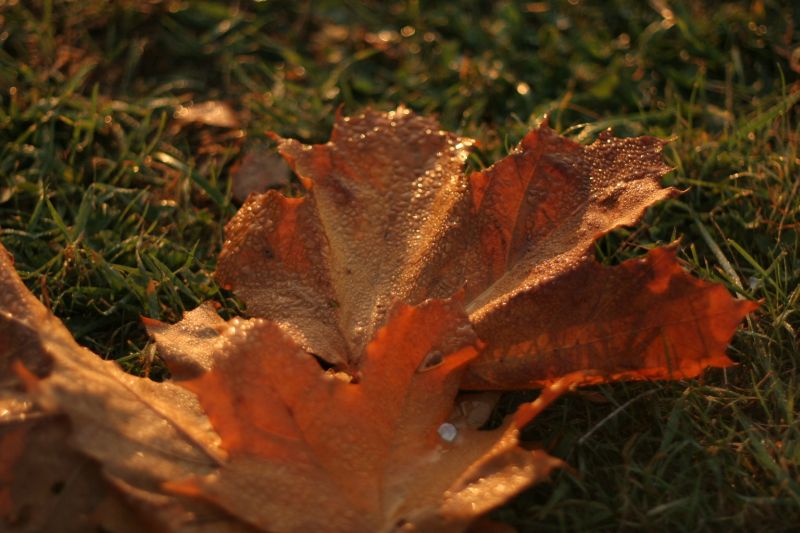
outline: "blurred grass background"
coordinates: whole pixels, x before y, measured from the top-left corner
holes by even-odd
[[[699,276],[721,282],[741,297],[763,300],[761,311],[745,323],[729,352],[740,365],[693,381],[663,384],[615,384],[576,393],[559,402],[525,432],[531,444],[546,447],[572,465],[492,514],[523,531],[645,530],[791,530],[800,526],[800,423],[797,418],[800,309],[798,102],[800,95],[800,4],[789,1],[692,2],[648,1],[342,1],[254,2],[0,0],[0,240],[13,254],[25,282],[64,320],[81,343],[135,373],[164,376],[139,320],[140,314],[172,322],[204,300],[216,300],[226,316],[244,313],[240,305],[211,279],[225,224],[239,204],[232,194],[232,170],[245,153],[271,147],[268,131],[314,143],[326,141],[336,111],[354,112],[367,105],[386,110],[402,103],[420,113],[437,115],[444,128],[478,139],[480,147],[468,164],[477,169],[498,159],[547,114],[552,127],[583,143],[611,126],[618,135],[650,134],[674,139],[665,155],[675,170],[665,181],[688,192],[650,210],[643,224],[616,232],[597,243],[598,258],[611,264],[680,237],[685,266]],[[229,113],[233,122],[215,126],[199,104],[210,102]],[[296,185],[286,180],[282,189],[294,194]]]

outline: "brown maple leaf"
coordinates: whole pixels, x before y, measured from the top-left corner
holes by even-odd
[[[230,456],[221,469],[204,478],[169,484],[175,492],[206,498],[263,529],[273,531],[385,531],[406,526],[426,530],[462,529],[466,524],[536,480],[543,478],[561,462],[542,452],[526,452],[516,446],[518,424],[510,419],[504,428],[492,432],[472,430],[462,422],[448,422],[465,364],[477,355],[476,340],[465,317],[454,304],[434,300],[416,307],[397,307],[367,347],[358,375],[351,381],[344,376],[321,372],[318,363],[273,324],[257,320],[231,323],[216,348],[213,369],[182,384],[197,394]],[[451,433],[445,441],[437,431],[444,426]],[[434,351],[442,355],[434,363],[425,358]]]
[[[461,172],[471,141],[440,131],[435,122],[400,109],[387,115],[370,111],[351,119],[339,117],[330,143],[314,147],[281,140],[281,150],[309,190],[305,198],[286,198],[275,192],[251,197],[230,224],[218,271],[219,280],[235,289],[258,318],[224,321],[208,306],[201,306],[175,325],[145,321],[175,381],[159,383],[131,376],[76,344],[65,328],[24,287],[0,247],[0,449],[0,515],[8,528],[27,529],[25,506],[38,517],[35,525],[60,523],[60,515],[50,514],[45,489],[65,463],[50,468],[44,459],[53,448],[70,447],[64,459],[86,464],[68,491],[73,529],[96,523],[117,531],[132,508],[145,511],[151,527],[193,531],[297,531],[315,529],[339,531],[458,530],[561,464],[557,458],[517,447],[518,430],[573,384],[622,379],[671,378],[697,375],[704,367],[730,364],[723,350],[739,321],[755,304],[733,300],[723,288],[694,279],[679,267],[673,249],[660,249],[616,267],[601,267],[592,257],[592,241],[606,230],[636,221],[648,205],[673,193],[657,184],[666,169],[660,159],[661,142],[653,138],[615,139],[608,136],[585,148],[542,128],[529,133],[515,152],[488,170],[464,177]],[[542,386],[542,394],[494,431],[478,431],[454,405],[459,388],[502,389]],[[324,371],[317,358],[334,366]]]
[[[126,374],[118,366],[77,345],[67,329],[25,287],[15,272],[9,253],[0,245],[0,432],[0,483],[0,524],[10,531],[84,531],[98,524],[111,531],[134,531],[148,529],[148,520],[134,517],[126,502],[133,499],[158,523],[173,529],[196,520],[199,513],[202,523],[212,523],[214,514],[228,516],[221,511],[199,512],[193,502],[179,501],[160,490],[166,480],[210,472],[224,453],[219,447],[219,440],[191,392],[170,383],[157,383]]]
[[[48,369],[38,377],[29,370],[27,356],[2,345],[0,355],[16,367],[5,393],[25,383],[25,398],[46,416],[36,437],[16,430],[19,420],[0,415],[0,430],[11,429],[10,437],[0,432],[0,450],[6,452],[0,478],[4,483],[0,512],[8,529],[28,530],[31,524],[19,518],[25,506],[43,524],[58,523],[63,530],[81,530],[96,522],[115,532],[131,506],[145,510],[151,523],[127,522],[128,526],[198,531],[248,531],[254,528],[271,531],[389,531],[396,528],[461,531],[475,518],[541,478],[562,462],[540,451],[527,452],[517,446],[519,429],[568,387],[566,380],[553,385],[535,402],[494,432],[471,429],[465,420],[451,414],[465,364],[477,355],[478,341],[457,301],[431,301],[418,306],[399,305],[369,345],[357,377],[324,373],[316,361],[274,324],[260,319],[221,321],[202,306],[175,327],[149,321],[161,344],[174,340],[174,351],[164,351],[177,376],[194,375],[177,385],[133,377],[76,344],[62,324],[26,291],[0,247],[0,290],[20,296],[26,304],[4,314],[0,323],[22,330],[36,346],[36,357],[48,361]],[[31,481],[41,493],[64,468],[65,460],[87,465],[70,473],[66,518],[51,513],[52,500],[29,503]],[[67,445],[71,448],[61,461],[52,457]],[[183,358],[192,353],[200,361],[192,367]],[[71,423],[69,442],[65,437],[64,417]]]
[[[436,122],[402,108],[390,113],[367,111],[355,117],[338,117],[329,143],[311,146],[279,138],[279,148],[308,191],[304,198],[287,198],[274,191],[252,197],[226,227],[227,240],[219,259],[217,278],[244,300],[253,315],[274,320],[306,349],[347,372],[357,370],[367,344],[395,301],[417,304],[429,298],[448,298],[459,292],[471,322],[486,346],[470,367],[463,388],[510,389],[541,386],[569,373],[585,372],[585,383],[617,379],[694,377],[706,367],[730,365],[723,351],[741,318],[755,307],[751,302],[732,299],[724,289],[692,278],[681,269],[672,250],[654,250],[643,259],[605,268],[593,259],[593,240],[615,227],[636,222],[648,206],[676,193],[659,185],[659,178],[669,170],[660,157],[664,142],[652,137],[617,139],[606,133],[592,145],[583,147],[543,127],[530,132],[509,156],[484,171],[465,176],[461,170],[473,141],[440,130]]]

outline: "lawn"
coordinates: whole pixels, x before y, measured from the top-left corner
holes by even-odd
[[[65,322],[79,342],[136,374],[162,379],[166,376],[140,321],[141,315],[173,322],[205,300],[216,300],[224,317],[247,314],[241,303],[212,279],[225,225],[241,203],[232,194],[232,177],[243,155],[274,146],[268,131],[307,142],[325,142],[338,109],[347,114],[368,107],[389,110],[401,103],[422,114],[437,116],[443,128],[479,140],[467,166],[475,170],[500,158],[547,115],[552,128],[584,144],[609,127],[619,136],[648,134],[672,140],[664,154],[674,170],[664,180],[685,194],[651,208],[642,224],[615,232],[597,242],[597,257],[610,265],[679,239],[682,264],[697,276],[725,284],[733,294],[763,302],[759,311],[744,322],[728,353],[739,365],[690,381],[607,385],[572,393],[550,408],[523,435],[572,465],[494,512],[492,517],[526,531],[641,530],[788,530],[800,523],[800,423],[797,419],[800,310],[800,113],[800,4],[755,0],[746,2],[584,1],[507,2],[200,1],[0,1],[0,240],[15,256],[17,268],[30,289]],[[237,128],[186,122],[180,113],[206,101],[227,103],[236,115]],[[277,184],[287,194],[298,194],[297,182],[290,178]],[[507,410],[527,395],[514,392],[500,402]]]

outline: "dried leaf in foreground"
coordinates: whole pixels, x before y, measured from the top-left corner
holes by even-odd
[[[537,387],[576,372],[585,372],[585,383],[625,379],[671,379],[697,376],[705,367],[731,364],[723,352],[741,318],[755,308],[751,302],[734,301],[723,288],[696,280],[681,270],[673,251],[655,250],[642,260],[611,268],[597,264],[593,255],[593,240],[616,227],[636,222],[648,206],[676,193],[660,186],[658,179],[668,171],[661,158],[663,142],[650,136],[621,140],[605,134],[591,146],[581,146],[544,127],[531,131],[510,155],[483,171],[464,177],[462,167],[473,141],[440,130],[436,122],[401,109],[387,113],[368,111],[354,117],[338,117],[329,143],[311,146],[280,139],[279,149],[300,177],[308,193],[304,198],[287,198],[274,191],[251,197],[225,229],[227,239],[219,260],[217,278],[244,300],[253,315],[274,320],[304,348],[346,372],[357,372],[366,345],[396,300],[415,305],[429,298],[448,298],[458,294],[485,348],[469,366],[463,388],[506,389]]]
[[[239,294],[258,318],[224,320],[205,304],[174,325],[144,320],[174,378],[162,384],[131,376],[77,344],[63,325],[26,290],[0,246],[0,514],[5,529],[49,528],[162,529],[173,531],[461,531],[487,512],[561,465],[560,459],[518,447],[519,430],[572,385],[626,379],[673,379],[698,375],[705,367],[732,364],[723,352],[738,323],[756,304],[733,299],[723,287],[692,278],[679,265],[673,248],[654,249],[645,257],[613,267],[600,266],[593,258],[593,240],[617,226],[635,222],[649,205],[674,193],[659,186],[662,142],[654,138],[616,139],[607,135],[584,148],[543,127],[529,133],[514,152],[490,168],[467,177],[460,173],[472,141],[439,130],[436,122],[401,109],[390,113],[366,112],[354,118],[338,118],[330,143],[313,147],[282,139],[279,148],[309,191],[305,198],[287,198],[273,191],[251,197],[229,225],[217,276]],[[522,406],[495,431],[480,431],[471,414],[454,408],[460,389],[499,389],[541,387],[538,400]],[[71,465],[78,465],[55,513],[51,488]]]
[[[223,321],[208,307],[200,307],[175,326],[148,322],[179,383],[156,383],[129,375],[76,344],[64,327],[27,292],[7,261],[0,265],[0,289],[19,297],[23,305],[4,306],[6,323],[26,334],[38,350],[14,351],[10,342],[0,346],[1,360],[16,368],[2,392],[14,391],[18,399],[44,416],[34,425],[6,414],[0,417],[0,445],[5,461],[0,469],[0,516],[7,529],[24,531],[36,526],[20,517],[25,507],[43,527],[56,523],[64,530],[83,530],[98,525],[110,531],[161,529],[180,531],[391,531],[397,529],[462,531],[476,518],[545,476],[562,462],[541,451],[526,451],[517,446],[519,428],[566,389],[566,383],[555,384],[525,411],[494,431],[479,431],[451,413],[465,365],[476,356],[480,343],[457,302],[431,301],[416,307],[399,305],[368,346],[358,376],[325,373],[316,361],[274,324],[260,319]],[[51,485],[68,466],[66,460],[74,466],[61,500],[67,507],[52,506]],[[28,354],[49,363],[42,375],[33,374]],[[147,523],[129,517],[137,508]]]
[[[116,365],[77,345],[65,327],[28,291],[14,271],[10,256],[0,245],[0,399],[0,449],[3,453],[0,469],[0,525],[11,531],[43,530],[56,523],[60,531],[84,531],[96,525],[111,531],[135,531],[142,520],[129,518],[131,504],[144,511],[146,530],[155,524],[172,530],[211,531],[231,521],[224,511],[166,493],[161,485],[168,480],[209,473],[224,456],[217,437],[192,393],[171,383],[158,383],[126,374]]]
[[[418,307],[400,306],[368,345],[360,371],[353,382],[330,373],[322,373],[317,363],[274,325],[263,321],[234,322],[219,345],[212,370],[182,384],[197,394],[230,456],[219,470],[203,478],[168,484],[177,493],[209,499],[260,528],[271,531],[388,531],[405,527],[426,530],[460,530],[477,517],[548,473],[561,462],[542,452],[527,452],[517,447],[517,427],[511,419],[500,431],[476,431],[460,423],[452,423],[453,437],[445,440],[437,431],[449,418],[465,364],[476,355],[475,340],[465,316],[448,304],[435,300]]]

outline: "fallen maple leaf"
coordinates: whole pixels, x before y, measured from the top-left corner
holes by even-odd
[[[36,343],[35,357],[49,361],[47,376],[36,376],[27,368],[28,350],[21,354],[3,345],[4,362],[15,361],[16,368],[2,392],[18,391],[20,382],[27,386],[26,397],[47,416],[35,441],[16,426],[25,419],[0,414],[0,428],[10,429],[10,436],[0,435],[0,448],[6,453],[0,477],[4,482],[0,511],[8,528],[27,529],[31,524],[19,517],[29,498],[30,478],[45,491],[60,470],[47,469],[59,447],[66,446],[62,414],[72,423],[69,446],[79,454],[65,455],[66,460],[89,462],[66,479],[76,497],[69,516],[60,522],[61,528],[81,530],[94,520],[110,530],[120,530],[117,522],[131,504],[145,509],[155,526],[173,530],[246,531],[253,527],[270,531],[387,531],[397,528],[461,530],[477,517],[547,474],[561,462],[540,451],[527,452],[517,447],[518,431],[534,414],[521,414],[496,431],[478,431],[451,413],[464,367],[477,353],[478,341],[457,302],[431,301],[415,307],[400,305],[369,345],[358,376],[348,379],[322,371],[316,361],[273,324],[259,319],[222,321],[203,306],[174,327],[148,322],[161,344],[174,340],[175,350],[164,352],[176,376],[191,376],[177,385],[133,377],[76,344],[64,327],[27,292],[0,247],[0,290],[20,296],[26,304],[2,315],[0,324],[14,326]],[[529,409],[538,412],[568,387],[563,381],[550,387]],[[55,523],[46,501],[30,508],[40,523]],[[182,359],[192,353],[198,357],[194,367]],[[116,511],[100,513],[101,504]]]
[[[445,440],[436,432],[449,418],[465,364],[476,355],[475,340],[466,318],[453,304],[433,300],[418,307],[399,306],[368,345],[355,383],[321,371],[319,365],[273,324],[257,321],[234,323],[211,371],[182,384],[196,393],[230,455],[222,468],[207,477],[169,485],[176,492],[207,498],[267,531],[386,531],[404,526],[427,530],[458,529],[547,473],[561,462],[541,452],[525,452],[517,447],[517,426],[512,419],[503,429],[490,432],[475,431],[462,424],[452,424],[452,437]],[[433,366],[425,366],[427,355],[434,349],[443,355]]]
[[[36,525],[59,523],[61,515],[48,515],[48,497],[29,500],[28,493],[41,494],[64,463],[50,469],[44,461],[49,448],[69,446],[68,458],[88,465],[72,478],[70,509],[76,510],[63,525],[80,529],[93,522],[118,531],[131,508],[144,509],[152,527],[196,531],[306,531],[464,530],[472,521],[562,464],[542,451],[528,452],[517,446],[519,429],[572,385],[606,380],[690,377],[708,367],[729,365],[723,350],[739,321],[755,304],[733,300],[723,288],[696,280],[680,269],[672,249],[660,249],[616,267],[601,267],[592,257],[593,239],[616,226],[635,222],[648,205],[673,193],[656,182],[666,169],[660,159],[661,142],[653,138],[616,139],[606,136],[590,147],[578,146],[543,127],[530,133],[513,154],[485,171],[466,177],[460,173],[472,141],[439,131],[435,122],[402,109],[386,114],[369,111],[352,119],[339,117],[330,143],[311,147],[283,139],[279,147],[310,193],[304,198],[286,198],[273,191],[251,197],[229,225],[217,276],[241,296],[258,319],[223,321],[210,306],[199,306],[175,326],[145,320],[174,381],[158,383],[129,375],[76,344],[63,325],[26,290],[0,247],[0,452],[0,514],[8,528],[27,529],[26,512],[37,514]],[[501,389],[541,386],[541,395],[493,431],[478,431],[468,414],[454,408],[459,388]],[[334,366],[325,372],[317,357]]]
[[[118,366],[77,345],[67,329],[28,291],[14,271],[9,255],[0,244],[0,435],[0,449],[3,453],[0,468],[0,518],[8,531],[36,531],[40,530],[83,531],[98,524],[111,531],[136,531],[142,519],[130,519],[127,500],[135,500],[152,514],[152,521],[173,529],[198,520],[213,523],[208,512],[198,512],[197,505],[164,494],[160,486],[167,480],[211,471],[223,454],[218,439],[192,393],[171,383],[158,383],[126,374]]]
[[[662,141],[652,137],[618,139],[606,134],[586,148],[542,127],[529,133],[509,156],[484,171],[464,177],[462,167],[473,141],[440,130],[436,122],[402,108],[390,113],[367,111],[356,117],[338,117],[329,143],[310,146],[279,138],[279,148],[309,192],[304,198],[287,198],[274,191],[252,197],[226,227],[227,240],[219,258],[217,278],[245,301],[251,314],[276,321],[306,349],[346,372],[357,370],[365,347],[395,301],[417,304],[429,298],[449,298],[460,291],[471,322],[486,347],[470,365],[463,388],[510,389],[537,387],[574,372],[584,372],[586,383],[623,379],[667,379],[697,376],[705,367],[731,365],[723,351],[741,318],[756,307],[752,302],[732,299],[724,288],[693,279],[679,267],[673,251],[661,249],[617,267],[603,267],[594,260],[593,241],[606,231],[637,221],[649,205],[676,193],[660,186],[658,179],[670,169],[661,160]]]

